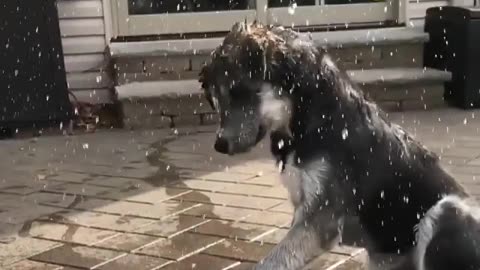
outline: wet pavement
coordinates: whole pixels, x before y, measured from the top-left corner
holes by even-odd
[[[245,155],[229,157],[215,153],[212,149],[215,127],[209,126],[166,130],[138,131],[112,130],[68,137],[54,136],[0,141],[2,152],[0,167],[0,269],[236,269],[247,269],[266,254],[287,233],[292,211],[285,189],[279,185],[277,172],[268,152],[268,142],[263,142],[253,151]],[[439,154],[445,167],[461,181],[474,196],[480,196],[480,121],[473,112],[444,109],[439,111],[398,113],[389,115],[393,120],[408,129],[430,148]],[[357,248],[342,246],[319,258],[310,269],[361,269],[365,252]]]

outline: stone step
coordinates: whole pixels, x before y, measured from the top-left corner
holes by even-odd
[[[155,127],[162,127],[171,126],[172,118],[176,124],[181,123],[198,124],[201,120],[207,122],[217,120],[208,104],[204,99],[199,83],[195,78],[190,80],[172,80],[141,82],[135,82],[115,87],[116,95],[122,106],[124,124],[131,128],[146,126]],[[451,73],[428,68],[391,68],[388,69],[352,70],[346,71],[354,82],[360,85],[367,95],[377,102],[388,111],[423,109],[428,109],[443,106],[443,84],[451,79]]]
[[[341,48],[371,46],[393,45],[402,44],[423,44],[429,40],[428,34],[424,32],[422,28],[394,27],[390,28],[366,29],[321,32],[305,33],[310,36],[317,46],[332,48]],[[217,38],[205,38],[185,39],[131,42],[114,42],[110,44],[108,49],[111,58],[114,59],[138,57],[172,56],[179,56],[208,54],[224,40],[221,36]]]
[[[423,67],[423,50],[424,42],[428,41],[428,35],[420,28],[410,28],[398,27],[396,28],[368,29],[356,30],[321,32],[315,32],[310,35],[315,44],[320,47],[326,47],[339,66],[345,69],[364,69],[402,67]],[[208,60],[210,52],[222,42],[222,38],[204,38],[200,39],[187,39],[113,43],[109,44],[109,53],[114,63],[115,75],[115,86],[136,81],[150,81],[180,79],[184,80],[195,79],[204,62]]]

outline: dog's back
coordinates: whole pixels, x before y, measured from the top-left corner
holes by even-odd
[[[480,269],[480,206],[470,198],[463,199],[456,196],[447,196],[436,204],[427,214],[420,224],[418,242],[416,253],[416,262],[419,270],[475,270]]]

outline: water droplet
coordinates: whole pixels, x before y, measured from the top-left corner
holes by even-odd
[[[282,140],[281,139],[278,143],[278,148],[281,149],[284,147],[284,141]]]
[[[380,193],[380,196],[383,200],[384,196],[384,191],[383,189]]]
[[[15,76],[18,76],[19,72],[19,70],[15,70],[14,73]]]
[[[84,143],[82,146],[83,149],[88,149],[89,148],[89,144],[88,143]]]
[[[346,128],[345,127],[342,131],[342,139],[345,140],[348,138],[348,129]]]
[[[463,122],[464,125],[467,125],[468,121],[466,117]]]
[[[297,9],[297,3],[292,3],[288,8],[288,13],[291,15],[293,15],[295,12],[296,7]]]

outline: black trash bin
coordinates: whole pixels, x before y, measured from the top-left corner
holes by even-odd
[[[442,7],[435,7],[427,9],[425,21],[425,32],[429,33],[431,39],[425,44],[424,57],[424,62],[425,66],[448,71],[452,73],[452,81],[446,83],[444,96],[446,101],[453,106],[464,108],[480,108],[480,7],[464,7],[444,6]]]

